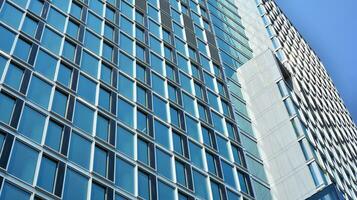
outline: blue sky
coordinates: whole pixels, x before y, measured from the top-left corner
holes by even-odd
[[[305,39],[323,62],[327,70],[339,92],[353,119],[357,123],[357,19],[356,14],[357,0],[276,0],[276,2]]]

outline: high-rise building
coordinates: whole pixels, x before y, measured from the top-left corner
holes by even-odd
[[[356,127],[321,62],[307,44],[272,0],[52,0],[0,0],[0,199],[70,199],[121,200],[125,199],[166,200],[176,199],[181,200],[206,199],[218,200],[323,199],[357,199],[356,160]]]

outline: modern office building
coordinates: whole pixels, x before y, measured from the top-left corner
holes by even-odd
[[[107,199],[183,200],[204,199],[220,200],[321,199],[357,199],[356,160],[356,128],[325,69],[317,57],[272,0],[51,0],[0,0],[0,199]]]

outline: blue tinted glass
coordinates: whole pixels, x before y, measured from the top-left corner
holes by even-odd
[[[172,167],[171,158],[169,154],[166,153],[159,149],[156,149],[156,153],[157,159],[156,158],[157,166],[157,170],[158,174],[159,174],[171,180],[172,180],[172,171],[171,173]]]
[[[100,79],[104,81],[106,83],[110,85],[111,83],[112,77],[111,79],[112,73],[112,71],[110,67],[106,65],[102,64],[101,67],[101,75]]]
[[[5,122],[3,123],[9,124],[15,104],[15,100],[2,93],[0,93],[0,111],[1,109],[0,121]]]
[[[71,42],[67,42],[69,41],[65,40],[64,45],[63,52],[62,50],[62,55],[69,60],[73,62],[74,60],[75,53],[76,49],[76,46]]]
[[[137,113],[137,129],[142,132],[147,134],[148,130],[148,122],[147,115],[139,111]]]
[[[94,111],[83,104],[78,102],[76,104],[74,118],[74,125],[80,128],[88,133],[92,133],[93,124],[94,112]]]
[[[120,9],[123,14],[129,18],[133,20],[133,7],[126,3],[127,2],[121,1],[121,7]]]
[[[141,40],[139,41],[145,42],[145,34],[143,30],[141,28],[137,27],[136,28],[136,36],[135,34],[136,39]]]
[[[79,134],[72,133],[71,136],[70,146],[69,151],[69,159],[81,166],[87,169],[89,169],[90,159],[91,146],[91,142],[81,136],[77,135]]]
[[[199,141],[199,137],[198,122],[194,120],[190,117],[187,114],[186,116],[186,120],[187,134],[193,138],[197,141]]]
[[[214,109],[219,110],[218,106],[218,102],[217,98],[219,98],[211,92],[209,91],[207,91],[209,104],[210,104]]]
[[[64,12],[66,12],[68,8],[69,0],[52,0],[51,2],[56,6],[62,10]]]
[[[147,98],[148,100],[146,90],[139,86],[136,87],[137,91],[137,95],[136,97],[137,102],[144,106],[147,106]]]
[[[16,44],[15,51],[13,53],[15,56],[27,62],[31,48],[31,44],[21,39],[18,39],[17,43]]]
[[[107,90],[100,88],[99,97],[99,106],[107,110],[108,112],[110,109],[110,94]]]
[[[10,158],[10,162],[8,168],[9,173],[13,175],[30,184],[32,184],[36,166],[38,156],[38,152],[34,150],[26,145],[20,142],[16,141],[13,148],[11,157]]]
[[[146,80],[146,72],[145,68],[140,65],[136,65],[136,78],[142,82],[144,82],[145,84]]]
[[[165,97],[165,83],[163,79],[158,76],[154,74],[152,74],[152,86],[153,90],[159,94],[160,95],[164,97]]]
[[[27,95],[30,100],[46,109],[48,108],[49,101],[52,88],[52,86],[48,84],[44,81],[35,76],[32,76],[31,82],[29,88],[28,93]]]
[[[160,122],[156,120],[155,119],[154,126],[155,138],[158,143],[162,145],[167,149],[169,150],[170,149],[169,144],[169,139],[170,137],[169,132],[169,128]]]
[[[181,69],[187,73],[189,73],[189,71],[188,60],[180,55],[178,55],[177,58],[177,63],[180,69]],[[190,89],[186,90],[191,92],[191,90]]]
[[[85,51],[83,51],[81,62],[80,66],[82,70],[86,72],[90,75],[96,78],[98,73],[98,68],[99,60],[87,52]]]
[[[107,169],[106,171],[107,165],[107,152],[100,148],[96,147],[95,146],[94,159],[93,170],[98,173],[104,177],[106,176],[106,175]]]
[[[175,199],[175,197],[174,188],[171,187],[164,183],[160,181],[158,183],[158,200],[162,200]]]
[[[5,135],[1,134],[0,135],[0,150],[1,152],[5,139]]]
[[[235,182],[234,177],[235,177],[233,173],[234,168],[230,165],[224,161],[221,162],[222,166],[223,176],[225,183],[226,183],[230,186],[234,188],[238,187],[237,186]]]
[[[56,69],[57,59],[49,55],[49,54],[42,50],[39,50],[39,52],[37,55],[36,60],[34,66],[36,71],[40,72],[43,75],[52,80],[53,80],[55,71]]]
[[[72,74],[72,69],[71,69],[66,66],[62,64],[61,63],[58,74],[57,81],[64,85],[64,86],[69,87],[71,82]]]
[[[160,37],[160,26],[153,21],[149,19],[149,30],[151,33],[157,37]]]
[[[43,6],[44,3],[40,0],[32,0],[30,1],[29,10],[30,10],[37,15],[40,16],[42,12]]]
[[[43,34],[41,42],[43,43],[41,44],[55,54],[59,55],[59,53],[61,45],[61,40],[62,40],[61,36],[56,33],[48,28],[46,27]]]
[[[33,109],[27,106],[25,106],[25,107],[22,114],[19,127],[19,132],[28,137],[32,139],[38,143],[41,143],[41,140],[43,132],[45,121],[46,120],[45,116],[41,114]]]
[[[207,181],[206,177],[200,173],[195,170],[193,170],[193,176],[194,188],[196,196],[203,199],[208,199]]]
[[[7,182],[5,182],[4,187],[3,185],[2,191],[0,195],[0,200],[19,199],[23,200],[30,199],[30,193],[28,193],[21,189]]]
[[[211,181],[211,187],[212,195],[213,199],[217,200],[221,200],[221,196],[219,186],[215,183]]]
[[[41,162],[40,171],[38,177],[37,185],[46,190],[47,191],[52,193],[55,181],[56,172],[57,168],[57,163],[45,157],[43,157]]]
[[[137,152],[138,150],[137,156],[138,154],[138,160],[146,164],[150,163],[149,162],[148,155],[149,155],[148,144],[144,141],[140,139],[138,139],[138,143],[137,145],[138,149]]]
[[[180,162],[176,161],[175,163],[176,169],[176,179],[178,183],[184,186],[186,186],[186,171],[184,165]]]
[[[220,133],[224,133],[223,127],[223,123],[222,119],[223,121],[222,117],[213,112],[212,113],[212,119],[213,125],[215,129],[216,130],[220,132]]]
[[[192,90],[191,83],[191,79],[182,73],[180,73],[180,79],[182,88],[188,92],[192,94],[193,93]]]
[[[151,49],[155,52],[159,54],[161,54],[161,45],[160,41],[155,38],[152,36],[150,36],[150,40],[148,41],[150,41],[149,45]]]
[[[72,199],[81,200],[85,200],[87,199],[87,195],[88,179],[74,171],[74,170],[67,168],[63,194],[63,200],[74,200]]]
[[[183,144],[182,137],[176,133],[173,133],[173,139],[174,151],[177,153],[182,155],[183,153]]]
[[[118,125],[117,132],[117,149],[128,156],[132,158],[134,157],[134,135],[127,130],[119,126]]]
[[[103,42],[102,56],[109,61],[112,61],[113,57],[113,51],[114,51],[113,47],[105,42],[104,44]]]
[[[240,199],[240,196],[238,194],[234,193],[229,190],[227,190],[227,194],[228,200],[233,200]]]
[[[104,187],[97,185],[99,184],[92,183],[91,195],[91,199],[96,200],[105,200],[105,191],[106,191]]]
[[[188,95],[184,93],[182,93],[183,101],[184,110],[186,111],[192,115],[196,116],[195,115],[195,103],[193,98]]]
[[[150,186],[149,179],[148,175],[139,171],[138,174],[138,195],[145,200],[150,200]]]
[[[133,106],[127,102],[119,98],[118,101],[118,111],[117,116],[119,120],[128,125],[131,127],[133,127],[134,115],[133,116],[134,110],[134,106]]]
[[[163,60],[154,54],[152,52],[150,55],[150,64],[151,68],[162,75],[163,75]]]
[[[2,8],[0,12],[0,20],[11,26],[12,28],[16,29],[20,26],[19,25],[23,14],[24,13],[10,4],[9,3],[5,3]]]
[[[227,140],[226,140],[221,137],[217,135],[216,139],[217,143],[218,149],[219,154],[226,158],[226,159],[230,160],[229,155],[227,144]]]
[[[56,90],[54,96],[52,106],[52,110],[63,117],[65,117],[66,110],[67,106],[67,101],[68,97],[64,94],[63,93]]]
[[[202,148],[199,146],[190,141],[189,144],[189,149],[192,163],[196,166],[202,169],[203,169],[203,163]]]
[[[121,74],[119,74],[118,89],[119,93],[128,98],[129,99],[133,100],[133,92],[134,82],[129,79]]]
[[[211,153],[206,153],[207,164],[208,170],[210,173],[215,174],[216,174],[217,170],[216,172],[216,163],[214,158],[213,155],[209,154]]]
[[[114,28],[111,26],[107,24],[105,24],[104,31],[104,36],[110,40],[114,41],[113,40],[114,36]]]
[[[6,52],[7,53],[9,53],[11,49],[12,43],[13,43],[15,38],[15,34],[11,32],[7,29],[0,25],[0,33],[1,37],[0,38],[0,49]]]
[[[10,64],[8,70],[7,69],[7,74],[5,79],[5,83],[11,87],[16,90],[19,90],[22,80],[24,72],[25,71],[16,66],[12,64]],[[2,38],[1,36],[0,38]]]
[[[71,10],[70,11],[71,15],[72,15],[78,19],[81,19],[82,11],[82,7],[78,5],[79,4],[73,2],[71,6]]]
[[[124,159],[117,158],[116,161],[116,171],[115,184],[125,190],[131,193],[134,193],[134,166],[123,160]]]
[[[129,38],[129,37],[124,34],[121,33],[120,36],[120,48],[125,51],[131,55],[133,55],[133,40]]]
[[[109,140],[108,139],[109,129],[109,120],[105,118],[100,115],[98,115],[97,118],[96,132],[96,136],[97,136],[105,141]]]
[[[98,34],[101,34],[101,26],[102,22],[100,18],[96,17],[95,15],[90,12],[88,13],[87,24],[89,28],[90,28]]]
[[[147,11],[149,16],[156,21],[160,21],[158,20],[159,18],[159,14],[158,10],[153,7],[150,5],[148,7],[148,11]]]
[[[75,23],[70,20],[69,21],[67,27],[66,33],[72,37],[76,39],[77,39],[78,35],[79,27],[79,25]]]
[[[63,32],[64,30],[64,26],[66,18],[66,17],[59,12],[53,8],[51,8],[48,15],[47,22],[59,31]],[[65,2],[62,0],[61,0],[61,1]]]
[[[89,102],[93,104],[95,103],[96,87],[96,83],[82,75],[80,75],[79,79],[78,88],[78,92],[77,92],[79,96],[80,96]]]
[[[90,9],[94,11],[100,16],[102,16],[103,10],[103,3],[101,1],[97,0],[90,0],[89,5]]]
[[[120,52],[119,55],[119,69],[120,69],[127,74],[133,77],[134,62],[133,59],[132,59],[124,54]]]
[[[153,98],[153,106],[154,114],[162,119],[166,121],[167,119],[166,102],[162,100],[158,97],[154,95]]]
[[[87,30],[85,33],[84,46],[93,52],[93,53],[98,54],[99,54],[100,46],[100,38],[99,38],[92,33]]]
[[[3,72],[5,68],[5,66],[8,60],[2,56],[0,56],[0,79],[2,76]]]
[[[46,137],[45,144],[55,150],[58,151],[60,150],[61,142],[63,127],[52,121],[49,121]]]
[[[246,193],[248,193],[248,188],[246,182],[246,178],[244,174],[240,172],[238,172],[238,181],[239,179],[240,190]]]
[[[128,34],[132,36],[133,34],[133,23],[129,21],[129,20],[124,17],[121,17],[120,20],[120,26],[121,30],[125,31]]]

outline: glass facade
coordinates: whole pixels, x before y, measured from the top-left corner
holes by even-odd
[[[244,100],[241,94],[230,95],[228,87],[241,87],[232,77],[232,72],[252,57],[252,51],[249,47],[237,8],[232,0],[217,1],[213,0],[70,0],[0,0],[0,168],[0,199],[165,199],[255,199],[255,193],[269,194],[269,188],[259,154]],[[231,102],[236,102],[238,108],[234,110]]]

